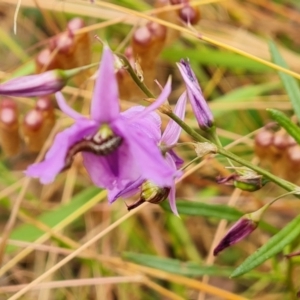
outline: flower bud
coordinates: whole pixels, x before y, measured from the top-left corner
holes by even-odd
[[[188,61],[182,59],[177,65],[185,83],[188,94],[189,99],[191,103],[193,111],[195,115],[200,128],[204,130],[210,130],[214,125],[214,119],[211,111],[207,104],[206,100],[205,100],[201,89],[197,79]]]
[[[58,69],[49,71],[39,74],[17,77],[0,84],[0,95],[27,97],[45,96],[59,91],[66,85],[68,80],[74,76],[85,70],[89,68],[94,65],[91,65],[82,67],[68,70],[64,70]]]
[[[262,188],[265,184],[269,182],[267,179],[263,178],[263,176],[259,175],[253,171],[248,169],[243,168],[245,169],[240,169],[238,173],[231,174],[230,176],[223,178],[218,178],[217,181],[220,184],[231,184],[237,188],[238,188],[245,191],[252,192],[256,191]]]
[[[231,227],[227,233],[222,239],[214,250],[213,254],[215,256],[226,248],[235,244],[242,240],[253,232],[257,227],[265,211],[269,206],[269,203],[268,203],[258,210],[254,212],[247,214],[242,217]]]
[[[235,187],[245,191],[252,192],[256,191],[262,188],[268,181],[265,180],[264,181],[262,176],[258,175],[258,176],[250,178],[243,178],[243,176],[241,176],[233,181],[233,184]]]
[[[19,124],[18,119],[18,111],[16,103],[8,99],[4,99],[0,104],[0,141],[1,147],[5,155],[9,157],[14,156],[18,154],[20,150]]]
[[[149,181],[145,181],[141,186],[141,190],[140,199],[131,205],[127,206],[128,210],[131,210],[137,207],[143,203],[146,202],[157,204],[163,201],[168,197],[170,190],[170,188],[162,188],[158,186],[155,185]]]

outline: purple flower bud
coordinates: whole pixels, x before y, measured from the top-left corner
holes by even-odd
[[[257,227],[264,213],[269,207],[272,203],[272,202],[265,204],[264,206],[257,210],[251,213],[245,215],[238,220],[229,230],[225,236],[220,242],[214,250],[213,254],[216,256],[217,254],[226,248],[237,243],[252,233]]]
[[[229,230],[214,250],[213,254],[216,256],[218,253],[222,251],[226,248],[237,243],[241,240],[248,236],[250,234],[257,228],[258,224],[258,222],[251,219],[250,215],[245,215],[247,216],[244,216],[235,223]]]
[[[214,123],[213,115],[204,98],[202,91],[195,75],[188,61],[182,59],[177,65],[186,85],[188,96],[192,106],[193,111],[196,117],[198,123],[201,129],[207,130],[213,127]]]
[[[89,68],[94,65],[84,66],[85,67],[76,68],[68,70],[64,70],[58,69],[49,71],[39,74],[17,77],[0,84],[0,95],[27,97],[45,96],[56,92],[61,90],[66,84],[68,80],[72,77]]]

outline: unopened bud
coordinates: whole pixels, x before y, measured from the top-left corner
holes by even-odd
[[[218,178],[217,181],[220,184],[231,184],[240,189],[244,191],[253,192],[258,190],[262,188],[265,184],[269,182],[267,179],[251,170],[244,168],[245,169],[242,168],[236,173],[224,178]]]
[[[191,105],[199,126],[202,130],[209,131],[214,127],[214,119],[211,111],[204,97],[201,89],[195,74],[192,69],[188,60],[182,60],[177,65],[185,83],[188,95]]]
[[[14,156],[18,154],[20,150],[19,124],[18,119],[18,111],[16,103],[8,99],[4,99],[0,104],[0,141],[1,147],[5,155],[9,157]]]
[[[141,189],[142,189],[140,197],[141,198],[131,205],[127,206],[128,210],[131,210],[137,207],[143,203],[146,202],[157,204],[163,201],[168,197],[170,190],[170,188],[162,188],[155,185],[149,181],[145,181],[142,185]]]
[[[42,112],[36,109],[33,109],[26,114],[23,121],[22,128],[24,139],[27,146],[28,151],[31,152],[39,152],[42,148],[46,139],[46,138],[43,133],[43,116]]]
[[[253,232],[257,227],[265,211],[269,206],[271,204],[267,204],[263,206],[263,207],[256,211],[245,215],[242,217],[231,227],[227,233],[222,239],[215,249],[213,253],[215,256],[226,248],[235,244],[242,240]]]
[[[46,96],[54,93],[61,90],[67,83],[68,80],[79,73],[92,67],[94,64],[82,67],[68,70],[59,70],[61,69],[51,70],[40,74],[17,77],[0,84],[0,95],[27,97]]]

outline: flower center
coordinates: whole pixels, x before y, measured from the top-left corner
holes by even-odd
[[[115,135],[108,125],[104,124],[100,128],[98,132],[92,137],[86,138],[74,144],[69,150],[66,156],[64,170],[70,167],[72,163],[74,155],[79,152],[87,152],[102,156],[106,156],[114,152],[123,142],[123,138],[119,136]]]

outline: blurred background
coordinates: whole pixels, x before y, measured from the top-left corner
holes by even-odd
[[[52,184],[43,186],[38,181],[24,177],[23,172],[28,165],[43,158],[56,133],[73,122],[58,110],[53,94],[42,98],[0,97],[0,253],[0,299],[8,299],[99,233],[104,232],[98,240],[20,297],[12,299],[105,299],[109,300],[160,299],[258,299],[271,300],[294,299],[299,288],[299,256],[288,260],[283,256],[299,247],[297,239],[277,255],[243,276],[231,279],[228,275],[251,254],[296,216],[300,203],[291,195],[273,205],[268,211],[261,226],[244,240],[214,257],[213,250],[231,225],[244,214],[256,210],[285,191],[271,183],[254,193],[242,191],[231,186],[217,184],[217,178],[232,174],[227,160],[220,156],[208,155],[188,166],[177,184],[177,204],[181,219],[172,214],[167,200],[160,205],[146,204],[128,217],[125,202],[121,199],[109,206],[105,192],[94,186],[83,167],[80,154],[75,157],[72,167],[58,176]],[[299,185],[300,165],[300,146],[272,121],[266,109],[273,108],[283,111],[295,121],[290,100],[277,72],[257,59],[272,61],[279,52],[289,68],[296,72],[300,71],[299,49],[300,43],[300,3],[295,0],[246,0],[158,1],[128,0],[105,1],[1,0],[0,5],[0,82],[19,76],[41,73],[53,69],[69,69],[100,61],[102,49],[100,39],[107,42],[113,51],[124,54],[152,92],[157,95],[159,91],[155,78],[163,85],[171,74],[173,91],[169,101],[173,106],[185,88],[176,65],[183,57],[189,59],[215,118],[218,134],[223,146],[239,156],[256,164],[289,181]],[[73,78],[63,90],[68,103],[78,111],[88,114],[92,94],[96,67]],[[147,105],[146,98],[123,68],[117,71],[122,111],[136,104]],[[191,137],[183,132],[179,141],[186,144],[175,150],[188,164],[196,156]],[[188,103],[185,121],[197,130],[197,122]],[[251,55],[238,55],[235,48]],[[162,115],[164,129],[169,119]],[[8,110],[13,117],[6,120]],[[125,199],[127,204],[133,203],[133,199]],[[271,42],[276,49],[270,52]],[[166,22],[154,22],[155,18]]]

